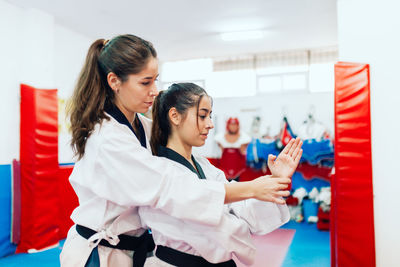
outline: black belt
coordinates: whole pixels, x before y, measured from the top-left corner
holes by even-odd
[[[186,266],[195,267],[209,267],[213,266],[224,267],[236,267],[236,263],[232,260],[226,261],[227,262],[218,263],[214,264],[209,262],[202,257],[189,254],[167,247],[158,245],[156,251],[156,256],[161,260],[175,266],[182,267],[188,267]]]
[[[99,246],[100,245],[116,249],[127,250],[134,251],[133,260],[133,266],[138,267],[144,266],[145,261],[147,256],[147,252],[150,252],[154,250],[155,246],[151,233],[150,235],[147,230],[145,233],[138,237],[125,235],[118,235],[120,242],[116,245],[111,245],[107,240],[103,239],[99,242]],[[81,225],[76,225],[76,230],[80,235],[86,239],[88,239],[93,235],[97,233],[97,232],[91,229]]]

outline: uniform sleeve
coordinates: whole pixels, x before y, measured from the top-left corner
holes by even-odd
[[[264,202],[253,199],[249,199],[244,201],[233,203],[229,205],[230,211],[238,217],[247,222],[247,223],[252,234],[262,235],[273,231],[289,221],[290,217],[289,211],[286,204],[282,205],[269,202]]]
[[[212,181],[199,180],[195,175],[180,169],[167,160],[151,155],[149,151],[139,145],[135,139],[120,138],[110,138],[99,147],[94,169],[95,174],[90,184],[91,189],[99,196],[124,206],[149,206],[155,209],[160,209],[174,217],[211,225],[217,225],[221,218],[224,204],[225,192],[223,183]]]
[[[289,221],[290,217],[289,210],[286,204],[282,205],[269,202],[265,202],[254,199],[249,199],[247,200],[231,203],[227,205],[231,213],[236,215],[239,218],[247,222],[251,233],[260,235],[268,233],[276,229]],[[201,158],[197,161],[200,161],[206,173],[207,179],[228,183],[224,173],[210,163],[209,163],[207,159]]]

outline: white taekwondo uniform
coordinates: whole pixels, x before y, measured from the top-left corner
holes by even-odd
[[[181,220],[194,222],[204,225],[216,226],[220,223],[224,207],[225,191],[223,183],[216,181],[206,181],[198,179],[195,174],[179,167],[173,162],[151,155],[149,142],[151,127],[151,121],[139,114],[137,115],[145,134],[146,149],[142,146],[139,140],[135,135],[128,121],[118,109],[114,109],[106,114],[112,113],[109,120],[104,120],[96,125],[86,144],[84,157],[77,161],[69,180],[79,199],[79,206],[73,211],[71,218],[74,223],[92,229],[98,233],[87,240],[77,233],[75,225],[70,229],[60,257],[61,266],[84,266],[93,249],[97,246],[101,266],[132,266],[132,251],[116,249],[100,245],[95,240],[105,239],[114,246],[118,241],[118,235],[123,234],[133,236],[139,236],[146,231],[142,226],[138,213],[138,207],[147,206],[164,212],[170,216]]]
[[[178,218],[171,216],[163,210],[151,207],[139,207],[139,214],[144,227],[149,227],[152,231],[153,237],[156,244],[174,249],[185,253],[202,257],[210,263],[219,263],[229,261],[234,254],[243,264],[249,265],[253,263],[255,255],[255,248],[250,234],[262,235],[272,231],[289,221],[290,217],[289,211],[287,205],[281,205],[269,202],[264,202],[253,199],[224,205],[224,213],[218,225],[212,225],[201,222],[196,222]],[[164,147],[160,147],[159,155],[163,157],[164,161],[169,161],[174,163],[176,167],[187,173],[187,179],[199,179],[200,177],[189,176],[189,173],[197,172],[192,165],[184,158],[173,150]],[[206,179],[208,180],[227,183],[224,173],[215,167],[204,157],[194,157],[194,163],[201,166],[196,168],[198,174],[200,168],[203,172]],[[203,211],[194,206],[191,208],[201,216]],[[188,192],[195,192],[197,188],[188,187],[184,189]],[[160,266],[168,266],[161,263]],[[209,201],[205,199],[202,201]]]

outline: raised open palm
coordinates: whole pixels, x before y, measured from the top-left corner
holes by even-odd
[[[291,140],[277,157],[271,154],[268,157],[268,166],[271,172],[272,176],[277,177],[291,177],[295,171],[299,163],[303,150],[301,149],[302,143],[301,138],[297,138]]]

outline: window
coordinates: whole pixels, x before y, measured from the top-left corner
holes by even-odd
[[[326,63],[324,64],[311,64],[310,67],[310,92],[314,93],[317,92],[333,92],[334,90],[334,63]]]
[[[236,71],[220,71],[211,73],[206,81],[206,89],[209,94],[213,97],[235,97],[254,96],[256,93],[256,76],[254,70],[240,70]]]
[[[269,93],[280,92],[282,89],[282,80],[280,75],[271,75],[267,76],[260,76],[258,79],[258,92],[261,93]]]
[[[295,91],[301,90],[305,91],[307,88],[308,73],[293,73],[289,74],[286,74],[282,75],[282,87],[284,91],[292,91],[297,90]]]
[[[280,73],[265,75],[260,75],[257,77],[258,93],[278,93],[283,92],[302,91],[306,91],[308,87],[308,72],[299,72],[297,73]]]

